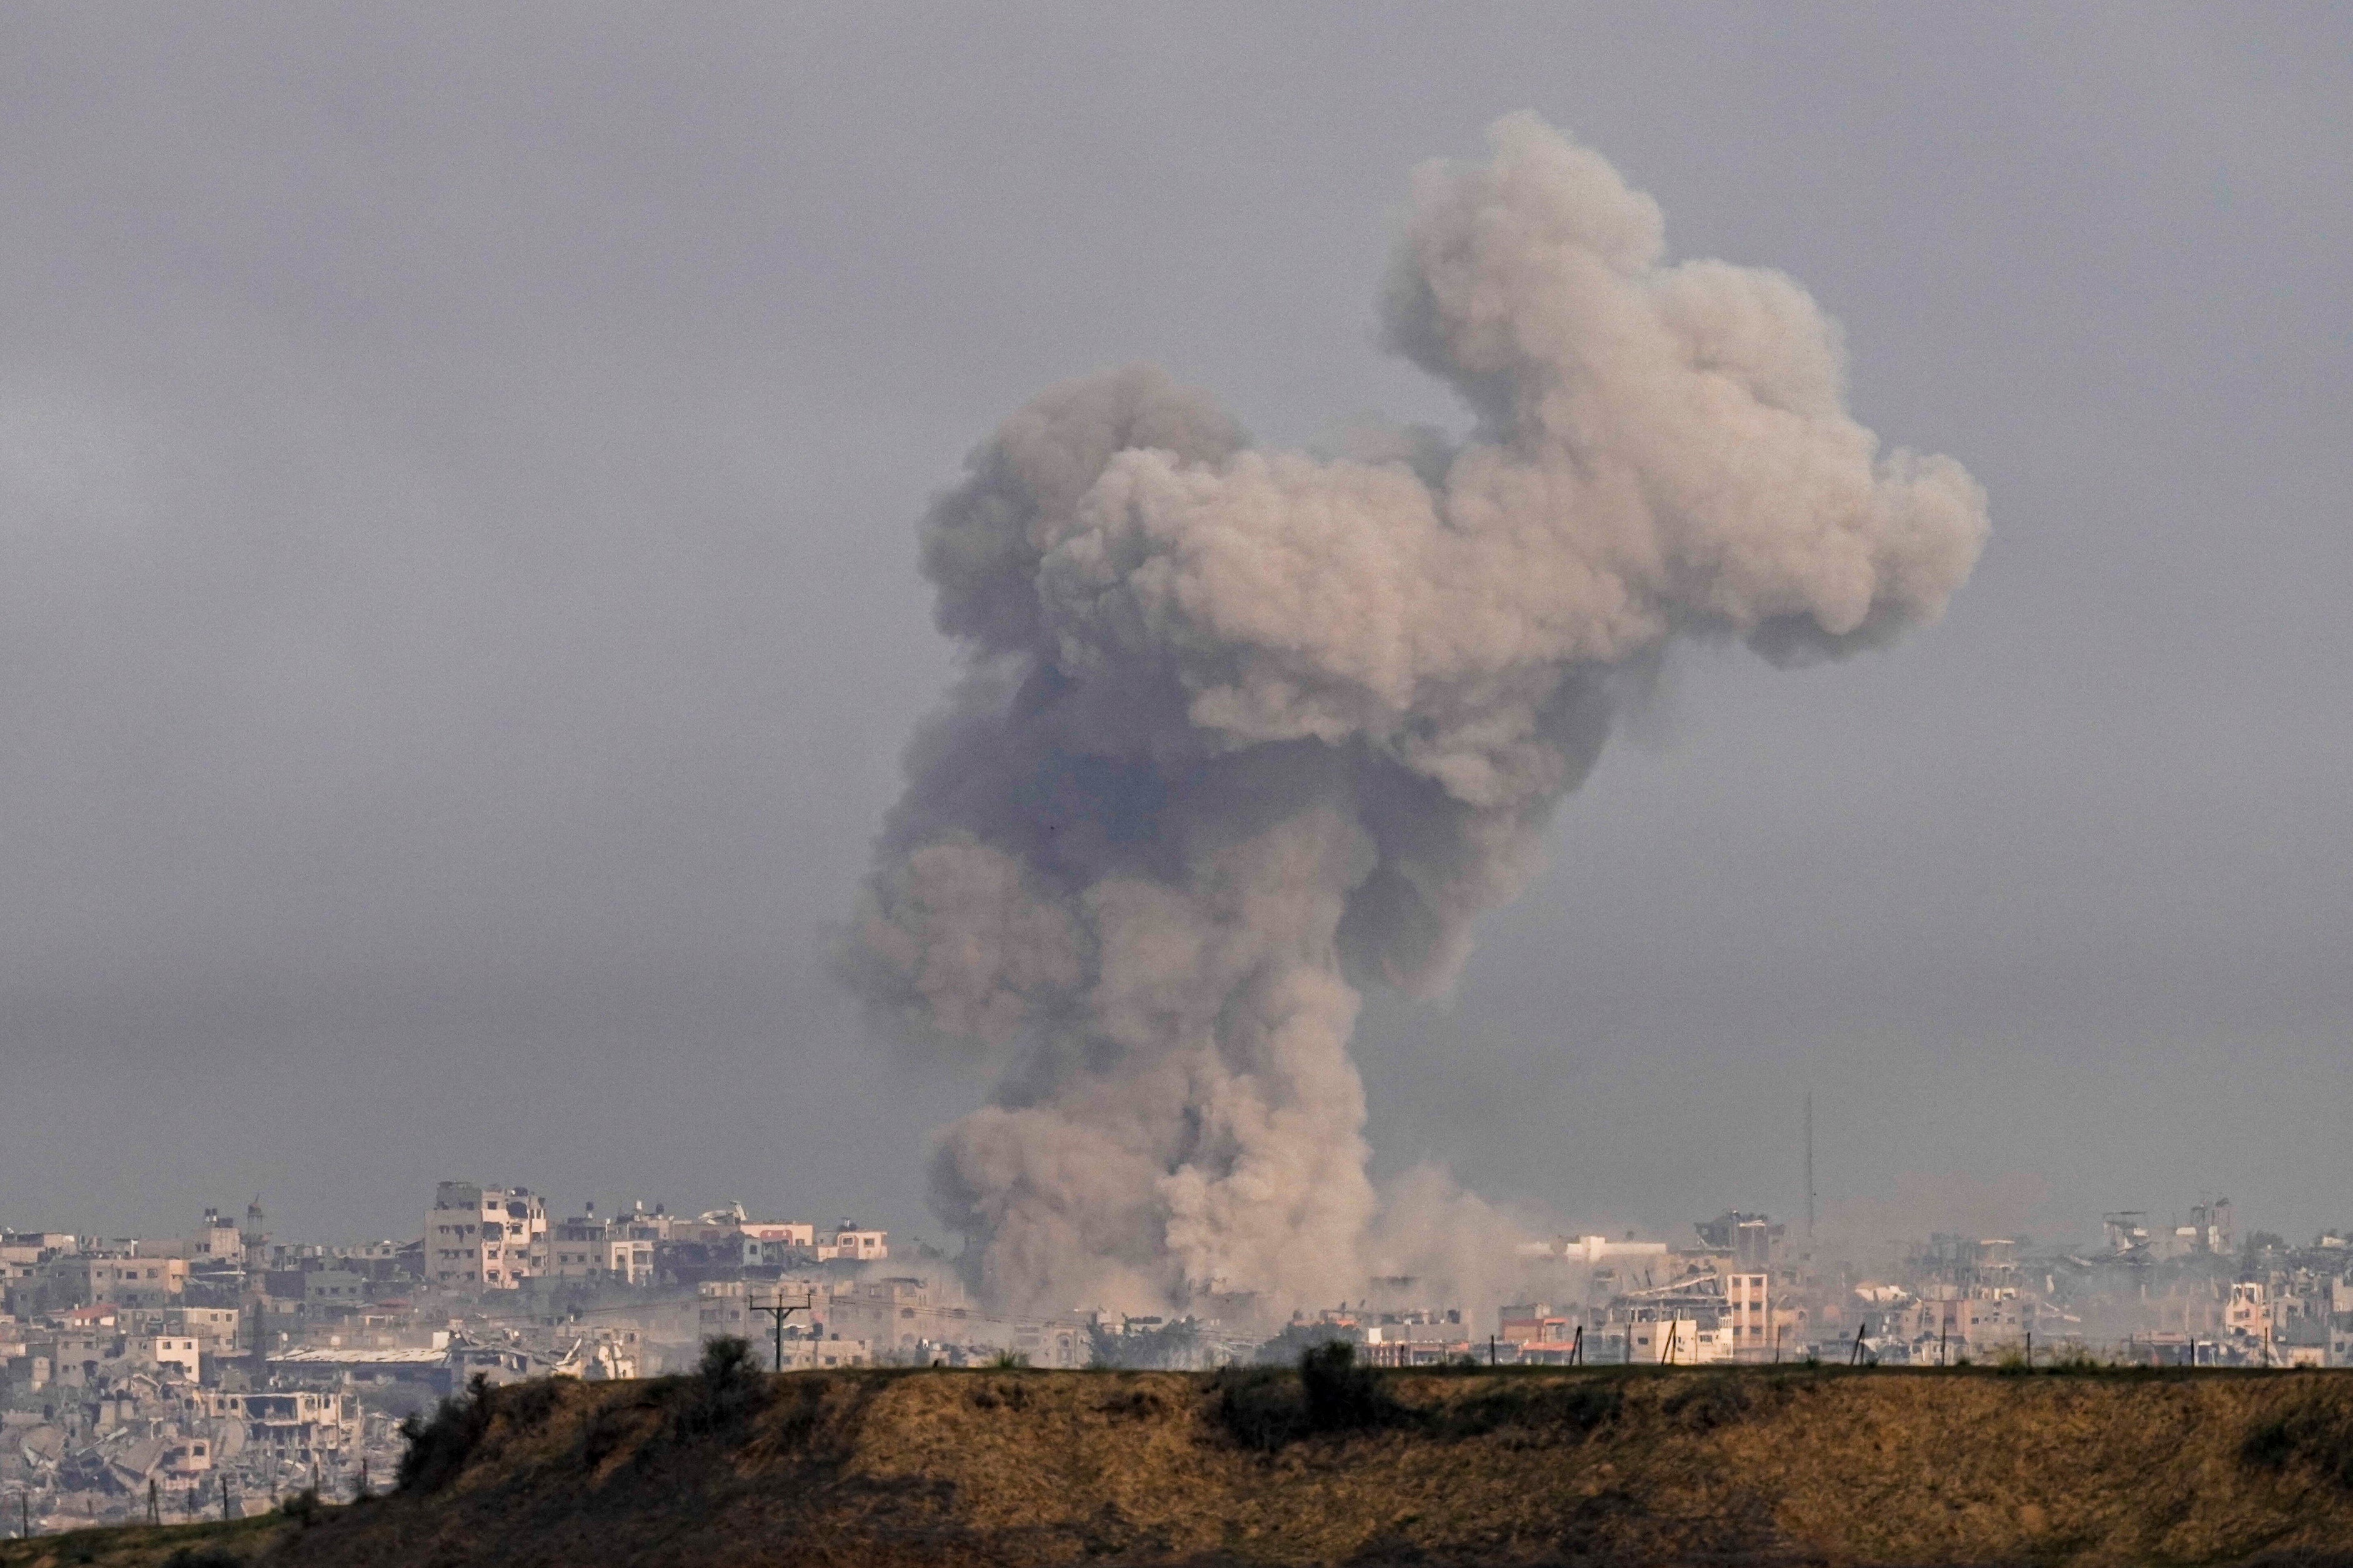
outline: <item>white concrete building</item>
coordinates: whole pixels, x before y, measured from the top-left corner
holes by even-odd
[[[447,1182],[438,1184],[434,1205],[427,1214],[424,1238],[426,1273],[430,1283],[448,1289],[501,1289],[517,1288],[523,1279],[550,1272],[548,1227],[544,1202],[523,1188],[482,1187],[470,1183]]]
[[[1664,1260],[1669,1251],[1666,1242],[1627,1239],[1616,1242],[1598,1234],[1575,1237],[1556,1237],[1550,1242],[1526,1243],[1516,1248],[1521,1257],[1531,1259],[1552,1259],[1591,1266],[1606,1261]]]
[[[838,1259],[862,1261],[884,1260],[888,1258],[887,1230],[863,1229],[845,1222],[840,1226],[818,1234],[815,1239],[816,1255],[820,1261]]]
[[[192,1384],[201,1380],[202,1342],[195,1337],[183,1335],[162,1335],[144,1341],[142,1345],[148,1360],[159,1369],[167,1365],[178,1367]]]

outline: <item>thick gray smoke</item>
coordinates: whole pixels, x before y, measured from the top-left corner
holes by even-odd
[[[884,830],[849,964],[866,994],[907,1034],[1008,1061],[993,1102],[944,1132],[932,1174],[943,1215],[983,1242],[983,1285],[1013,1304],[1159,1306],[1203,1286],[1266,1292],[1281,1305],[1356,1294],[1377,1230],[1360,1079],[1346,1049],[1364,983],[1440,991],[1465,956],[1472,921],[1527,884],[1549,813],[1591,768],[1626,692],[1672,637],[1736,636],[1778,660],[1871,647],[1941,613],[1987,536],[1982,491],[1954,460],[1889,451],[1845,413],[1838,330],[1788,278],[1708,260],[1662,266],[1661,213],[1599,156],[1524,115],[1496,124],[1488,162],[1419,168],[1382,311],[1394,348],[1461,390],[1478,423],[1459,448],[1414,432],[1342,458],[1255,449],[1209,396],[1138,366],[1056,386],[1007,422],[925,521],[923,552],[942,628],[969,650],[971,673],[911,747],[908,787]]]

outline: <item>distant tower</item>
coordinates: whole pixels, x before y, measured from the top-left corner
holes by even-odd
[[[244,1224],[239,1238],[243,1252],[242,1262],[249,1276],[255,1271],[266,1268],[268,1237],[264,1228],[265,1217],[258,1193],[246,1208]],[[257,1338],[255,1343],[259,1346],[263,1342]]]
[[[1814,1157],[1813,1111],[1811,1092],[1808,1089],[1804,1098],[1804,1162],[1806,1237],[1809,1253],[1812,1250],[1816,1216],[1816,1197]]]

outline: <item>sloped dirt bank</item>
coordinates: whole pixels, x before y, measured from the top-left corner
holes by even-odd
[[[544,1384],[499,1391],[472,1419],[445,1426],[432,1488],[239,1536],[240,1555],[306,1568],[700,1564],[1430,1563],[2207,1563],[2268,1560],[2353,1564],[2353,1375],[2338,1373],[1910,1372],[1755,1368],[1723,1372],[1626,1370],[1389,1374],[1335,1394],[1302,1389],[1297,1374],[886,1372],[791,1374],[715,1391],[691,1378],[615,1384]],[[173,1548],[170,1531],[118,1531],[97,1563],[160,1564]],[[63,1537],[0,1547],[0,1568],[77,1562]]]

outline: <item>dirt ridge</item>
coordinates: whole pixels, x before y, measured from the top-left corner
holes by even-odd
[[[543,1384],[496,1391],[442,1465],[439,1489],[323,1511],[316,1524],[255,1525],[205,1550],[295,1568],[753,1564],[1382,1563],[2191,1564],[2265,1561],[2353,1564],[2353,1376],[2332,1373],[1880,1371],[1762,1367],[1719,1371],[1615,1369],[1388,1373],[1335,1404],[1293,1374],[874,1371],[753,1377],[730,1392],[686,1377],[614,1384]],[[103,1531],[0,1546],[0,1568],[77,1563],[157,1568],[193,1538],[170,1530]]]

